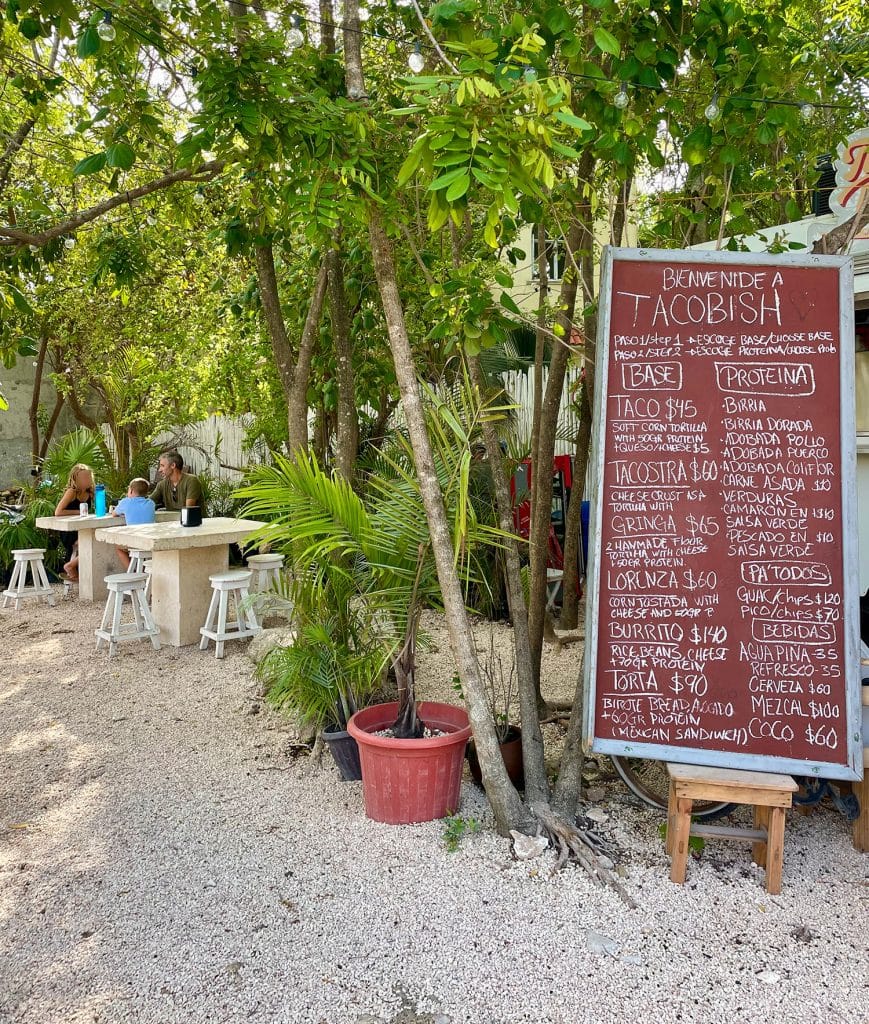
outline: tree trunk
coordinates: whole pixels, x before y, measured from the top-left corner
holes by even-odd
[[[534,820],[510,781],[499,749],[493,720],[486,701],[474,640],[454,559],[450,531],[426,426],[413,355],[406,327],[398,286],[393,252],[381,219],[380,210],[373,202],[369,207],[369,237],[374,268],[387,327],[388,337],[426,515],[452,646],[464,692],[488,798],[493,809],[498,830],[504,835],[512,828],[529,828]],[[348,95],[364,95],[364,86],[359,39],[358,0],[344,0],[346,80]]]
[[[540,690],[539,678],[547,595],[548,538],[551,520],[552,466],[558,417],[569,353],[568,341],[572,327],[577,288],[577,275],[575,267],[569,259],[561,287],[557,324],[562,329],[561,340],[554,343],[546,389],[541,411],[538,447],[534,455],[531,516],[529,543],[530,564],[529,631],[532,661],[535,668],[538,707],[544,713],[546,709]],[[584,228],[577,219],[570,224],[566,243],[568,254],[579,252],[584,238]]]
[[[611,232],[612,245],[621,246],[624,241],[624,231],[627,219],[628,206],[631,194],[633,181],[633,175],[629,174],[619,191],[613,216]]]
[[[553,797],[553,808],[568,820],[573,820],[581,793],[581,771],[584,759],[584,753],[582,749],[582,729],[584,694],[583,688],[585,656],[584,652],[580,666],[576,689]]]
[[[561,625],[563,629],[576,629],[578,620],[577,556],[581,539],[581,505],[587,473],[593,418],[594,364],[596,349],[597,315],[593,310],[584,316],[583,381],[580,390],[580,422],[575,445],[573,488],[566,526],[565,563]],[[580,264],[585,302],[584,306],[592,309],[595,292],[594,225],[590,208],[583,206],[579,211],[588,245],[583,250]],[[617,245],[621,238],[631,179],[626,182],[613,222],[613,236]]]
[[[380,210],[372,204],[369,208],[369,233],[374,267],[388,330],[388,336],[426,514],[452,646],[466,700],[487,794],[493,809],[498,829],[502,834],[530,824],[531,817],[509,780],[499,749],[494,724],[487,705],[473,637],[454,560],[450,531],[427,431],[413,356],[405,325],[392,250],[380,218]]]
[[[324,259],[319,267],[301,336],[294,377],[295,383],[293,390],[287,401],[288,408],[289,448],[292,453],[296,449],[308,449],[308,404],[307,393],[313,356],[318,335],[327,285],[327,267]]]
[[[565,524],[564,566],[560,623],[561,629],[576,629],[578,624],[579,593],[578,563],[581,540],[581,509],[587,471],[592,422],[591,412],[585,397],[585,382],[580,387],[580,421],[575,441],[574,468],[572,486]]]
[[[280,302],[272,245],[269,243],[256,247],[256,269],[265,322],[279,376],[287,405],[288,427],[288,450],[291,456],[298,449],[306,449],[308,444],[307,416],[308,412],[307,391],[314,348],[318,333],[327,286],[327,268],[325,259],[319,267],[301,337],[297,358],[294,363],[293,355]]]
[[[38,418],[39,401],[44,370],[44,366],[48,348],[48,337],[44,334],[40,337],[40,342],[36,364],[36,369],[28,414],[31,438],[31,453],[32,465],[36,466],[41,447],[40,440]]]
[[[256,246],[255,253],[257,277],[264,317],[277,369],[285,395],[289,396],[294,391],[295,383],[293,356],[281,307],[275,267],[273,247],[271,242]]]
[[[334,15],[331,0],[319,0],[321,44],[321,51],[325,54],[335,54],[335,38]]]
[[[86,412],[79,401],[72,387],[66,397],[66,401],[70,408],[76,420],[81,424],[91,430],[95,431],[99,429],[99,425],[97,421]]]
[[[56,392],[55,405],[50,416],[40,444],[39,453],[39,461],[45,458],[50,443],[53,437],[56,426],[66,401],[60,392]]]
[[[332,248],[326,257],[329,282],[329,303],[333,345],[335,354],[337,393],[335,463],[337,469],[347,481],[352,483],[359,444],[359,427],[356,403],[349,316],[344,283],[344,268],[340,250]]]
[[[537,326],[535,336],[534,369],[534,382],[531,437],[530,442],[530,456],[533,471],[539,441],[540,418],[542,406],[544,357],[546,342],[547,315],[546,300],[548,293],[548,262],[546,256],[546,231],[542,224],[538,224],[535,229],[537,238],[538,300]],[[533,505],[533,472],[527,500]]]
[[[378,399],[377,414],[370,428],[366,441],[369,448],[373,450],[380,450],[386,438],[386,428],[397,403],[390,397],[386,387],[381,387]]]
[[[361,50],[361,36],[358,0],[345,0],[343,7],[344,11],[343,28],[343,39],[345,55],[345,86],[348,97],[352,100],[360,100],[366,97]]]
[[[519,693],[525,787],[525,798],[530,803],[549,800],[549,787],[545,767],[544,746],[539,719],[534,674],[528,635],[528,617],[521,577],[521,562],[518,541],[513,539],[514,529],[510,491],[502,452],[493,423],[488,417],[482,417],[482,430],[494,486],[500,529],[507,535],[504,540],[504,567],[507,595],[514,634],[514,643]],[[469,359],[472,383],[482,398],[487,390],[478,356]]]

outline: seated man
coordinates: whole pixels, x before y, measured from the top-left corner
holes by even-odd
[[[184,507],[192,507],[201,505],[201,484],[196,476],[183,471],[183,459],[178,452],[167,452],[160,455],[158,466],[162,478],[151,492],[150,497],[157,506],[172,511],[179,511]]]
[[[155,522],[155,502],[147,496],[150,485],[148,481],[143,478],[134,478],[128,486],[127,496],[120,501],[112,514],[116,516],[124,516],[126,520],[126,525],[141,525]],[[115,549],[125,572],[129,569],[130,559],[128,549],[119,546]]]

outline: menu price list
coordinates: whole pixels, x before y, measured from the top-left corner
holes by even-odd
[[[595,737],[675,747],[724,749],[738,753],[847,762],[842,592],[838,277],[834,268],[702,265],[690,268],[650,262],[615,261],[613,265],[603,469],[595,719]]]

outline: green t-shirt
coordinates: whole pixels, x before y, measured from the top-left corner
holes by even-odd
[[[195,475],[183,473],[174,487],[167,478],[160,480],[151,493],[150,496],[157,506],[172,511],[178,511],[190,504],[197,505],[201,504],[201,483]]]

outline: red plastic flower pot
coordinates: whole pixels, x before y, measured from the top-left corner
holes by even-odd
[[[393,702],[363,709],[352,716],[348,724],[348,731],[356,740],[359,748],[366,815],[373,820],[393,824],[408,824],[438,819],[458,810],[465,748],[471,733],[467,712],[463,708],[436,702],[423,702],[418,705],[418,715],[427,727],[445,732],[444,736],[416,739],[396,739],[372,734],[392,727],[398,712],[398,704]]]

